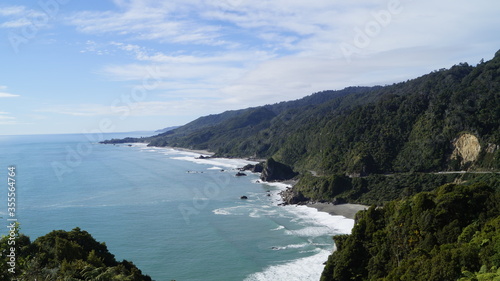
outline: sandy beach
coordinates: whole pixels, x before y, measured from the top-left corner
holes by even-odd
[[[329,203],[310,203],[305,206],[314,208],[321,212],[325,212],[335,216],[339,215],[349,219],[354,219],[357,212],[361,210],[365,210],[369,208],[369,206],[362,205],[358,204],[349,204],[351,203],[344,204],[340,204],[336,205]],[[168,147],[180,151],[195,153],[206,156],[211,156],[215,153],[205,150],[196,150],[177,147]],[[290,185],[292,186],[296,184],[297,180],[288,180],[290,181],[280,182],[280,184]],[[244,161],[249,161],[246,159],[238,159]]]
[[[212,156],[216,153],[205,150],[197,150],[184,148],[178,147],[165,147],[168,148],[174,149],[176,150],[185,152],[189,152],[199,154],[205,156]]]
[[[354,219],[357,212],[361,210],[364,210],[369,208],[369,206],[362,205],[358,204],[340,204],[336,205],[329,203],[311,203],[306,206],[311,207],[316,209],[321,212],[326,212],[330,214],[331,215],[338,215],[343,216],[350,219]]]

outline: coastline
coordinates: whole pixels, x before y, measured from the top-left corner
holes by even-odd
[[[168,146],[164,148],[166,148],[173,149],[178,151],[194,153],[199,154],[205,156],[212,156],[216,153],[205,150],[201,150],[189,149],[178,147],[170,147]]]
[[[282,206],[282,211],[292,215],[294,220],[304,220],[309,222],[305,227],[288,229],[279,224],[276,228],[270,229],[275,233],[282,232],[285,236],[309,237],[309,239],[316,239],[327,232],[329,241],[318,243],[323,246],[315,246],[309,243],[285,245],[277,244],[277,248],[271,250],[276,251],[276,249],[289,251],[295,247],[315,247],[315,253],[305,257],[295,258],[284,264],[273,264],[252,273],[246,277],[244,281],[271,280],[318,280],[324,269],[324,264],[334,247],[330,237],[334,234],[350,234],[354,223],[354,216],[359,209],[363,210],[367,206],[353,206],[352,204],[336,205],[326,203],[300,204]],[[214,155],[208,151],[196,150],[174,147],[157,147],[152,148],[161,152],[161,148],[168,150],[162,153],[173,159],[203,164],[213,165],[211,169],[217,167],[223,167],[230,174],[247,164],[252,163],[249,159],[239,158],[200,158],[199,156]],[[283,202],[279,193],[294,185],[296,181],[267,182],[254,178],[253,183],[274,186],[266,192],[271,205],[276,206]],[[249,196],[250,201],[235,201],[240,205],[218,208],[222,212],[215,212],[216,215],[231,215],[241,209],[247,208],[247,203],[256,198]],[[261,210],[249,212],[249,216],[258,217],[268,213],[273,207],[269,206]],[[180,157],[170,150],[181,152]],[[324,246],[331,243],[331,248]],[[255,191],[264,194],[260,189]]]
[[[335,205],[331,203],[323,203],[315,202],[305,204],[307,207],[316,209],[319,212],[323,212],[328,214],[332,216],[342,216],[348,219],[354,220],[355,216],[358,211],[365,210],[369,208],[369,206],[358,204],[354,204],[348,203]],[[192,153],[211,157],[216,153],[205,150],[200,150],[190,149],[178,147],[167,147],[163,147],[165,148],[172,149],[178,151]],[[286,190],[289,186],[293,187],[296,181],[292,180],[277,182],[270,182],[260,181],[260,183],[279,187],[283,190]],[[220,159],[235,160],[239,160],[243,163],[249,161],[253,161],[249,159],[239,158],[234,159],[230,158],[218,158]]]
[[[320,212],[324,212],[329,214],[333,216],[342,216],[348,219],[354,220],[357,212],[362,210],[366,210],[370,207],[364,205],[347,203],[345,204],[341,204],[335,205],[331,203],[309,203],[304,206],[316,209]]]
[[[341,204],[323,203],[315,202],[305,204],[307,207],[316,209],[319,212],[323,212],[328,214],[332,216],[342,216],[348,219],[354,220],[357,212],[363,210],[367,210],[369,206],[359,204],[355,204],[349,203]],[[260,183],[277,186],[285,190],[292,185],[292,187],[298,182],[295,180],[291,180],[276,182],[266,182],[261,180]],[[216,153],[205,150],[196,150],[177,147],[167,147],[169,148],[180,151],[193,153],[212,156]],[[249,159],[237,158],[235,159],[231,159],[233,160],[249,161]],[[218,158],[221,159],[229,159],[231,158]]]

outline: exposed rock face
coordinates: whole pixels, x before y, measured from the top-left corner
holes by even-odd
[[[261,173],[263,171],[264,167],[262,163],[258,163],[254,165],[250,164],[249,164],[240,169],[242,171],[250,171],[254,173]]]
[[[264,168],[261,175],[261,179],[265,181],[271,182],[276,181],[282,181],[291,179],[295,177],[298,173],[294,172],[290,167],[284,164],[277,162],[272,158],[269,158],[264,165]]]
[[[489,143],[488,144],[486,150],[487,153],[491,153],[492,154],[496,152],[496,151],[500,149],[500,146],[495,144]]]
[[[467,163],[476,161],[478,157],[481,150],[481,146],[477,137],[471,134],[463,134],[453,142],[454,150],[451,156],[451,159],[461,159],[461,165],[465,165]]]
[[[294,189],[290,188],[281,192],[280,191],[280,196],[281,196],[284,203],[283,202],[284,205],[295,204],[306,203],[310,200],[307,198],[299,191],[295,191]]]
[[[251,171],[255,173],[261,173],[263,171],[264,167],[262,163],[257,163],[259,164],[254,165],[253,169]]]

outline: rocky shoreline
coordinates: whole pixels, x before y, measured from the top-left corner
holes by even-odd
[[[308,207],[314,208],[321,212],[325,212],[335,216],[342,216],[349,219],[355,219],[356,213],[359,211],[368,209],[368,206],[357,204],[351,204],[341,200],[339,200],[332,202],[314,202],[304,196],[300,191],[298,192],[293,189],[293,186],[297,181],[292,179],[298,175],[290,169],[292,168],[286,166],[271,159],[263,163],[259,163],[255,165],[250,164],[240,169],[242,171],[261,172],[261,180],[268,182],[279,182],[291,185],[277,194],[281,196],[283,203],[278,205],[304,205]]]
[[[358,204],[354,204],[348,203],[344,201],[328,202],[318,202],[312,201],[307,198],[300,192],[295,191],[293,188],[288,188],[279,193],[283,200],[283,203],[279,205],[303,205],[314,208],[321,212],[325,212],[331,215],[336,216],[341,216],[345,217],[349,219],[355,219],[356,213],[363,210],[367,210],[369,206]]]

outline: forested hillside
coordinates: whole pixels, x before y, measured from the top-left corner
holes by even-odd
[[[373,207],[357,214],[357,222],[350,235],[341,235],[334,238],[338,249],[329,258],[321,279],[322,281],[333,280],[339,281],[348,280],[427,281],[458,280],[466,281],[479,280],[500,280],[500,192],[485,184],[467,185],[446,184],[431,192],[423,192],[404,200],[393,201],[381,208]]]
[[[149,142],[151,146],[168,146],[211,150],[218,156],[267,158],[271,157],[301,172],[312,171],[319,175],[344,174],[357,176],[375,173],[413,172],[424,172],[450,170],[500,170],[500,51],[492,60],[473,66],[463,62],[448,69],[442,69],[412,80],[382,87],[353,87],[338,91],[327,91],[315,94],[299,100],[202,117],[184,126],[154,137],[142,139],[113,140],[109,142],[138,141]]]

